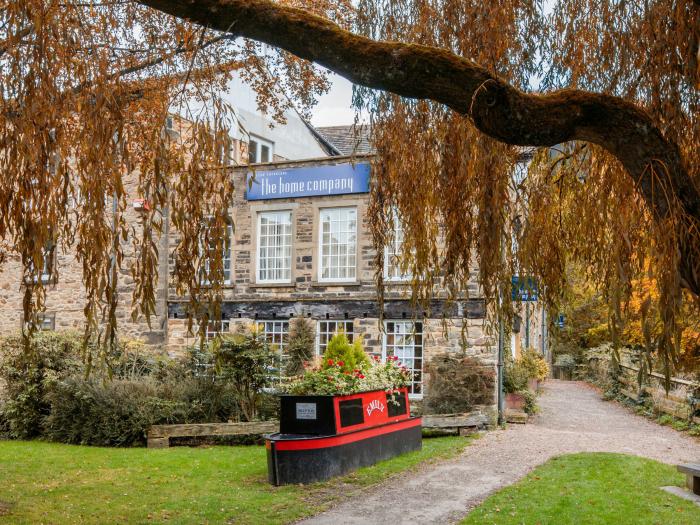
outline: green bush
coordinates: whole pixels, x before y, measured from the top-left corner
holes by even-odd
[[[78,333],[39,332],[32,338],[28,350],[21,336],[8,337],[0,340],[0,377],[5,383],[5,401],[1,407],[4,424],[10,437],[18,439],[26,439],[39,436],[42,431],[42,421],[49,413],[49,405],[44,398],[47,390],[52,384],[82,369],[81,354],[83,341]]]
[[[493,403],[496,375],[492,365],[486,366],[476,358],[445,353],[434,357],[429,363],[426,370],[429,377],[427,392],[424,402],[425,413],[431,414],[446,414],[468,412],[476,405]]]
[[[528,369],[524,367],[520,361],[516,361],[509,357],[506,360],[504,370],[504,389],[506,393],[516,393],[527,390],[530,373]]]
[[[555,366],[572,370],[576,367],[576,360],[572,355],[568,354],[561,354],[556,357]]]
[[[257,416],[262,401],[263,389],[269,386],[271,381],[270,372],[274,365],[275,356],[270,350],[267,342],[261,331],[254,328],[243,333],[238,333],[215,340],[212,348],[214,357],[216,377],[231,387],[235,395],[241,415],[248,421],[254,420]]]
[[[370,363],[369,358],[365,352],[360,341],[358,340],[351,344],[344,332],[337,332],[330,340],[324,353],[322,367],[332,367],[339,366],[343,372],[352,373],[357,370],[361,371],[367,368]]]
[[[289,337],[287,347],[288,358],[284,372],[287,377],[292,377],[297,376],[303,373],[306,364],[313,359],[315,343],[315,332],[313,324],[305,318],[296,318],[291,323]]]
[[[539,412],[539,407],[536,401],[536,394],[528,390],[525,390],[518,393],[524,396],[525,404],[523,408],[524,412],[531,415],[535,414]]]
[[[522,351],[518,360],[523,368],[524,367],[527,372],[530,379],[535,379],[542,381],[546,379],[549,373],[549,367],[543,356],[537,350],[530,348]]]
[[[155,380],[151,377],[144,377],[137,380],[120,379],[104,382],[98,379],[75,376],[53,384],[45,396],[51,410],[43,423],[43,437],[49,440],[67,443],[102,446],[139,446],[145,444],[146,434],[150,426],[160,424],[176,424],[226,421],[236,412],[237,402],[231,389],[202,378],[192,378],[164,383]]]

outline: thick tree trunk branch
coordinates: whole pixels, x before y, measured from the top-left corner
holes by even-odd
[[[619,159],[632,177],[656,218],[660,220],[669,217],[678,202],[694,224],[700,224],[700,193],[688,176],[677,145],[667,141],[647,113],[633,104],[621,98],[577,90],[562,90],[543,95],[525,94],[476,64],[442,49],[413,44],[376,41],[345,31],[332,22],[303,10],[283,6],[267,0],[137,0],[142,4],[201,25],[253,39],[280,48],[330,69],[355,83],[408,97],[434,100],[470,117],[483,133],[508,144],[545,147],[573,140],[586,141],[600,145]],[[681,243],[686,247],[681,270],[684,286],[696,294],[700,294],[700,263],[693,245],[695,239],[684,226]],[[672,188],[675,201],[669,199],[662,187]]]

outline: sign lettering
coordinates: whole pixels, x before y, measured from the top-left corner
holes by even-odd
[[[376,410],[378,410],[383,413],[385,406],[382,402],[376,399],[374,400],[373,400],[367,405],[366,410],[368,417]]]
[[[317,420],[317,408],[316,403],[296,403],[296,419],[313,420]]]
[[[370,167],[369,163],[345,163],[332,165],[306,166],[286,169],[249,172],[247,178],[249,185],[246,195],[248,201],[272,199],[365,193],[369,192],[369,181]]]

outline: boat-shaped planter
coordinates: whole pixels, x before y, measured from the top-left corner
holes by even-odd
[[[380,390],[347,395],[315,395],[309,396],[281,395],[280,420],[280,432],[264,436],[267,452],[269,481],[274,485],[322,481],[389,458],[421,448],[421,417],[411,417],[407,388],[394,390],[393,394]]]

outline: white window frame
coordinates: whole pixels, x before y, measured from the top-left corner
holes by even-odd
[[[319,220],[318,241],[318,282],[336,283],[351,283],[357,281],[358,240],[358,210],[357,206],[343,206],[341,207],[332,207],[320,208],[318,216]],[[345,211],[352,211],[355,215],[355,227],[354,232],[349,230],[339,233],[354,234],[355,238],[351,254],[348,250],[346,257],[353,256],[354,264],[341,267],[348,271],[352,270],[352,276],[336,277],[323,277],[324,265],[324,234],[323,227],[324,223],[323,216],[324,213],[342,212]],[[326,256],[330,258],[333,257],[332,249],[334,244],[329,245],[331,252]],[[333,266],[328,265],[329,273]],[[341,255],[335,254],[339,257]]]
[[[283,371],[286,366],[286,363],[289,356],[287,350],[290,327],[289,320],[281,319],[267,319],[257,321],[268,344],[273,352],[277,353],[279,357],[279,381],[284,377]],[[271,326],[272,330],[268,330]]]
[[[396,264],[396,260],[401,260],[404,241],[404,231],[402,222],[396,209],[392,211],[393,227],[392,234],[390,242],[384,248],[384,270],[383,272],[384,280],[388,282],[403,282],[411,280],[413,276],[410,272],[403,274],[401,272],[400,264]]]
[[[339,325],[341,325],[350,343],[354,342],[354,325],[353,320],[343,319],[323,319],[317,321],[316,328],[316,356],[323,355],[329,341],[338,331]],[[334,326],[335,327],[332,331],[328,330],[328,326],[326,326],[326,330],[322,330],[322,323],[326,323]],[[321,342],[322,338],[325,338],[325,343]]]
[[[256,259],[256,282],[264,284],[287,284],[292,282],[293,250],[293,215],[292,210],[265,210],[257,213],[257,236]],[[262,263],[261,252],[263,248],[262,243],[262,222],[263,216],[287,216],[289,219],[289,230],[288,234],[282,233],[283,238],[288,236],[289,242],[288,246],[289,250],[288,261],[288,277],[279,279],[263,279],[261,275],[262,270],[261,261]],[[287,246],[283,243],[280,245],[275,246],[275,248],[284,250]],[[268,257],[268,261],[277,260],[277,258],[272,259]],[[265,271],[275,271],[268,268]],[[271,247],[265,246],[269,249]]]
[[[220,320],[209,320],[206,327],[205,334],[205,341],[209,342],[218,336],[230,332],[230,319],[222,319]],[[216,324],[220,324],[220,328],[217,330],[215,326]]]
[[[425,342],[424,333],[424,323],[421,321],[417,321],[402,319],[390,319],[384,321],[384,330],[382,336],[382,362],[386,362],[388,350],[387,340],[389,323],[398,323],[411,325],[414,336],[413,344],[411,346],[413,353],[413,358],[407,358],[411,360],[410,366],[399,358],[398,362],[404,365],[414,374],[417,370],[420,374],[420,380],[415,382],[415,377],[412,378],[411,384],[408,389],[410,399],[423,399],[424,375]],[[420,393],[414,393],[414,384],[420,385]],[[420,345],[415,344],[415,335],[420,334]],[[415,368],[415,360],[420,359],[421,364],[420,369]],[[416,357],[415,348],[420,347],[420,356]],[[417,323],[420,323],[420,333],[415,329]],[[396,348],[399,346],[395,344],[391,347]],[[396,331],[391,333],[396,337]]]
[[[248,156],[249,164],[266,163],[273,162],[274,158],[274,143],[268,140],[256,135],[249,135],[248,150]],[[262,161],[261,158],[262,150],[262,146],[267,146],[269,149],[269,157],[267,161]],[[254,150],[254,161],[250,161],[251,147],[251,142],[255,143]]]
[[[56,314],[53,312],[50,313],[46,312],[41,313],[36,313],[34,317],[34,323],[36,328],[38,332],[51,331],[55,331],[55,326]],[[31,322],[24,322],[25,329],[29,329]]]
[[[52,283],[52,276],[57,257],[56,250],[56,246],[54,243],[50,243],[42,249],[42,264],[39,275],[32,276],[32,284],[48,284]],[[30,261],[29,266],[30,272],[33,268],[33,262]]]
[[[222,260],[224,278],[223,285],[232,285],[233,261],[233,227],[229,223],[226,227],[226,233],[224,245],[225,254]],[[202,258],[203,269],[207,267],[207,271],[202,273],[200,277],[200,282],[202,286],[211,286],[212,283],[205,276],[205,274],[209,273],[207,266],[209,265],[209,249],[204,246],[202,242],[200,242],[200,255]],[[226,273],[225,264],[228,259],[229,264],[228,277],[226,277]],[[205,228],[209,228],[208,221]]]

